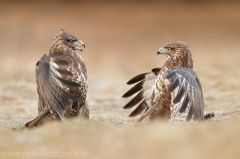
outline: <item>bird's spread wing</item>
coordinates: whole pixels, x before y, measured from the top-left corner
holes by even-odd
[[[67,117],[66,116],[66,111],[71,107],[72,103],[79,100],[79,98],[68,92],[69,88],[73,87],[77,87],[81,86],[78,83],[74,82],[69,79],[65,78],[68,74],[72,74],[69,70],[67,66],[69,62],[58,57],[62,56],[62,53],[52,53],[54,54],[48,56],[44,55],[39,62],[37,66],[36,73],[37,82],[39,86],[39,96],[43,98],[44,102],[49,108],[51,110],[55,112],[50,112],[56,114],[61,118]]]
[[[151,98],[152,92],[154,85],[156,79],[159,72],[161,68],[155,68],[150,72],[141,74],[134,77],[126,83],[129,85],[137,83],[137,84],[128,91],[121,97],[126,98],[127,98],[131,96],[136,93],[138,93],[134,98],[123,107],[125,109],[129,109],[135,106],[137,106],[135,110],[128,116],[133,117],[140,114],[141,113],[145,110],[145,111],[149,108],[151,107]]]
[[[201,84],[199,79],[196,73],[191,69],[183,67],[179,67],[178,69],[170,71],[166,77],[168,79],[172,79],[173,77],[173,81],[171,84],[169,88],[169,92],[173,92],[178,86],[178,90],[176,95],[172,102],[175,104],[181,101],[181,105],[178,112],[183,113],[188,107],[189,111],[186,120],[188,121],[193,117],[194,120],[203,120],[204,114],[203,115],[204,106],[204,102],[203,97]]]

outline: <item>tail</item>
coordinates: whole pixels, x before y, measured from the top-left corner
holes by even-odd
[[[25,124],[23,128],[31,129],[32,128],[37,127],[44,124],[45,123],[55,120],[53,119],[51,114],[47,108],[44,109],[40,112],[42,113],[39,113],[37,117],[29,122]]]
[[[204,116],[204,120],[207,120],[211,118],[215,117],[215,115],[213,111],[212,113],[208,113],[205,115]]]

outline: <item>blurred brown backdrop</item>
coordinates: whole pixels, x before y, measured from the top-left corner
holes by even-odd
[[[181,159],[192,158],[196,159],[209,158],[234,158],[239,159],[240,140],[239,136],[240,98],[240,85],[239,81],[240,75],[240,2],[234,1],[160,1],[86,1],[66,0],[64,1],[0,1],[0,108],[0,132],[2,136],[0,146],[1,153],[11,151],[25,152],[46,150],[57,152],[86,150],[89,158],[160,158],[177,158]],[[127,117],[130,112],[121,108],[130,99],[122,99],[121,95],[130,88],[124,83],[135,75],[149,71],[155,67],[161,67],[166,59],[163,55],[156,56],[157,50],[164,45],[179,40],[185,41],[190,47],[193,53],[194,68],[201,80],[203,88],[205,104],[205,112],[214,112],[216,117],[201,124],[172,124],[160,122],[150,123],[145,126],[132,129],[137,119]],[[35,81],[35,65],[42,55],[48,52],[53,37],[61,27],[86,43],[86,48],[80,53],[87,65],[89,81],[88,102],[90,110],[90,120],[86,122],[78,119],[64,122],[56,122],[31,131],[12,131],[11,128],[20,128],[29,120],[35,118],[37,114],[37,102],[38,98]],[[26,156],[17,156],[22,159]],[[17,158],[9,156],[7,158]]]
[[[156,56],[156,51],[163,45],[179,40],[185,41],[190,47],[193,53],[193,57],[195,62],[195,69],[200,73],[215,74],[225,68],[235,68],[240,66],[239,61],[240,48],[239,44],[240,38],[240,3],[236,1],[230,2],[220,1],[173,1],[169,2],[165,1],[84,1],[64,1],[0,1],[0,47],[1,61],[0,65],[1,69],[0,75],[2,80],[19,80],[34,81],[34,74],[35,64],[44,53],[48,53],[49,48],[52,38],[59,29],[63,28],[77,37],[86,43],[86,47],[81,54],[87,64],[89,79],[102,79],[109,80],[128,79],[134,75],[139,73],[148,71],[155,67],[161,67],[166,59],[164,56]],[[230,76],[237,76],[238,70],[232,69],[229,73]],[[211,71],[207,70],[211,67]]]

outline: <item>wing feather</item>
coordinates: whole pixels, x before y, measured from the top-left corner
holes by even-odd
[[[148,107],[146,102],[144,101],[142,101],[140,105],[128,116],[130,117],[134,117],[140,114]]]
[[[129,85],[136,83],[145,79],[146,74],[149,74],[147,73],[142,73],[144,74],[140,74],[134,77],[127,82],[128,86]]]
[[[177,76],[173,81],[171,85],[170,86],[168,91],[171,92],[174,90],[175,90],[175,89],[179,84],[179,77]]]
[[[177,94],[174,100],[173,99],[173,103],[178,103],[181,99],[184,93],[183,85],[180,85],[179,89],[178,90]]]
[[[191,102],[190,104],[190,108],[187,116],[186,121],[190,121],[191,117],[192,119],[193,113],[193,107]]]
[[[42,125],[44,122],[49,121],[47,122],[52,121],[54,120],[52,117],[52,116],[47,108],[46,107],[43,109],[42,110],[35,119],[32,120],[25,124],[24,128],[31,128],[36,127]]]
[[[64,60],[54,60],[54,64],[55,63],[60,66],[65,66],[69,64],[68,61]]]
[[[135,110],[128,116],[133,117],[138,115],[145,111],[150,107],[151,107],[151,96],[154,86],[155,81],[159,72],[161,68],[156,68],[152,69],[152,72],[144,73],[136,76],[127,82],[127,84],[131,84],[138,83],[134,86],[121,97],[125,98],[129,97],[136,93],[139,93],[122,108],[126,109],[129,109],[135,106],[136,106]]]
[[[41,59],[38,66],[37,75],[36,77],[39,84],[40,91],[39,92],[40,94],[43,98],[48,107],[53,109],[55,114],[58,114],[60,118],[62,118],[67,117],[66,113],[70,108],[73,102],[77,102],[80,98],[68,92],[65,88],[78,87],[79,85],[78,83],[61,78],[56,72],[56,70],[52,70],[56,67],[51,67],[51,56],[44,55]],[[68,63],[66,60],[55,60],[54,62],[59,65],[64,65]]]
[[[61,75],[66,76],[72,76],[73,75],[72,72],[69,71],[64,69],[59,68],[55,68],[55,70],[59,72]]]
[[[122,96],[123,98],[127,98],[138,92],[142,90],[144,81],[142,81],[140,82],[133,87]]]
[[[137,94],[134,98],[123,107],[125,109],[129,109],[133,107],[140,102],[143,98],[143,89],[141,92]]]
[[[204,116],[203,112],[204,108],[204,103],[202,89],[200,81],[196,73],[191,69],[183,67],[180,67],[177,69],[169,72],[167,76],[165,77],[168,79],[174,78],[174,79],[170,87],[169,86],[169,91],[172,92],[178,87],[178,92],[173,102],[174,103],[182,102],[178,112],[182,113],[183,112],[189,107],[188,115],[187,116],[186,120],[188,121],[193,117],[194,120],[203,120]],[[185,95],[183,99],[184,100],[181,100],[183,96],[184,93]]]
[[[187,95],[185,95],[185,96],[180,109],[179,112],[182,113],[186,110],[187,106],[188,106],[189,100]]]

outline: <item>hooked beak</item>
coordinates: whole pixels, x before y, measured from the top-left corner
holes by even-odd
[[[79,41],[74,42],[74,50],[78,50],[81,51],[83,50],[79,47],[82,46],[85,48],[85,44],[81,41],[77,40]]]
[[[165,54],[166,49],[163,47],[164,48],[160,48],[157,52],[157,56],[159,54]]]

